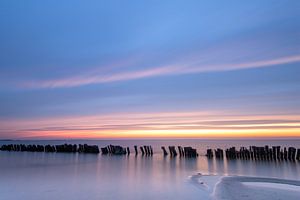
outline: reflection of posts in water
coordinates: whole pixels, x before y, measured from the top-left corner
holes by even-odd
[[[210,173],[214,173],[214,165],[213,161],[215,161],[211,158],[213,157],[207,157],[207,164],[208,172]]]
[[[227,173],[225,170],[225,163],[224,165],[225,160],[223,159],[217,159],[215,160],[216,168],[217,173],[218,172]]]
[[[180,168],[182,168],[195,171],[198,170],[198,161],[200,160],[196,159],[193,159],[189,157],[184,158],[186,159],[179,159],[179,164],[183,164],[178,166],[180,166]]]

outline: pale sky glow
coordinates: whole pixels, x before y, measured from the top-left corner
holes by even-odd
[[[29,0],[25,2],[0,1],[0,139],[129,138],[166,138],[264,137],[300,137],[300,1],[294,0],[280,1],[276,0],[230,1],[222,2],[203,0],[182,1],[178,0],[166,1],[87,1],[73,0],[59,1],[45,0],[41,1]]]

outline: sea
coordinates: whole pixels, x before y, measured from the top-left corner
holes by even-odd
[[[267,145],[271,146],[292,147],[300,148],[300,139],[251,139],[194,139],[120,140],[6,140],[0,141],[0,145],[7,144],[65,144],[91,144],[103,147],[110,144],[128,147],[134,152],[133,145],[151,145],[154,150],[154,156],[131,155],[116,156],[96,154],[62,153],[18,152],[10,152],[0,151],[0,200],[18,200],[22,199],[35,200],[86,200],[148,200],[152,199],[159,200],[173,200],[182,199],[187,200],[198,199],[206,199],[201,196],[203,192],[191,182],[190,178],[196,174],[226,176],[246,176],[276,178],[292,180],[300,180],[300,161],[292,161],[235,160],[219,159],[208,159],[205,154],[207,148],[227,148],[233,146],[237,147],[262,146]],[[170,145],[190,146],[197,149],[199,156],[195,158],[173,157],[163,156],[161,145],[166,147]]]

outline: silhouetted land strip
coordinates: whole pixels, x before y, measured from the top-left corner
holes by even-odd
[[[209,159],[214,157],[217,159],[223,159],[225,156],[227,159],[258,160],[288,160],[292,161],[299,160],[300,162],[300,150],[293,147],[283,148],[279,146],[274,146],[270,147],[267,145],[262,147],[254,146],[250,146],[249,148],[241,147],[238,151],[235,147],[231,147],[224,150],[219,148],[215,149],[207,149],[206,155]],[[2,151],[14,151],[27,152],[66,153],[88,153],[99,154],[100,152],[104,155],[130,155],[130,148],[117,145],[109,145],[105,147],[100,148],[96,145],[78,144],[80,145],[73,144],[51,145],[36,145],[32,144],[28,145],[22,144],[7,144],[1,146],[0,149]],[[163,145],[161,148],[164,156],[176,157],[177,156],[181,157],[194,158],[198,157],[197,150],[191,147],[187,147],[177,146],[178,153],[175,146],[168,146],[169,153]],[[138,146],[134,145],[134,150],[136,157],[140,152],[142,156],[153,156],[153,149],[151,145]]]

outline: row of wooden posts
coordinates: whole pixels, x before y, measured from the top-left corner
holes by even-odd
[[[32,144],[28,145],[22,144],[9,144],[5,145],[2,145],[0,148],[1,151],[20,151],[25,152],[23,151],[34,152],[54,152],[61,153],[59,152],[68,153],[96,153],[96,154],[100,153],[100,150],[97,145],[93,145],[81,144],[78,145],[74,144],[50,145],[36,145]],[[163,151],[163,155],[166,156],[170,154],[171,157],[175,157],[179,152],[179,156],[188,157],[197,157],[198,155],[197,151],[191,147],[184,147],[178,146],[178,153],[177,152],[175,146],[168,146],[169,154],[165,147],[161,147]],[[128,155],[131,153],[129,147],[124,147],[117,145],[109,145],[100,149],[102,154],[107,155]],[[143,156],[153,156],[153,149],[151,145],[138,146],[134,145],[134,151],[135,155],[141,154]]]
[[[72,144],[52,145],[34,145],[16,144],[10,144],[6,145],[2,145],[0,148],[1,151],[20,151],[25,152],[23,151],[34,152],[48,152],[67,153],[77,153],[75,152],[82,153],[100,153],[98,146],[96,145],[78,144],[80,145]]]
[[[197,157],[198,155],[197,150],[192,148],[193,147],[184,147],[178,146],[178,150],[179,154],[180,157]],[[178,154],[177,154],[175,146],[170,146],[168,147],[170,154],[170,156],[173,157],[177,156]],[[166,156],[168,155],[168,153],[164,146],[161,147],[161,148],[163,151],[163,155]]]
[[[292,160],[292,161],[296,160],[300,160],[300,148],[296,149],[295,147],[282,148],[279,146],[274,146],[270,147],[267,145],[262,147],[252,146],[248,147],[250,148],[242,147],[238,150],[234,147],[232,147],[225,149],[225,157],[228,159],[235,159],[256,160]],[[224,158],[224,152],[223,150],[218,148],[219,149],[207,149],[207,154],[205,155],[209,158],[211,158],[215,156],[218,160]]]
[[[250,148],[242,147],[238,150],[234,147],[231,147],[224,150],[219,148],[215,149],[207,149],[206,157],[211,158],[215,157],[218,159],[222,159],[225,157],[228,159],[265,160],[300,160],[300,150],[293,147],[283,148],[279,146],[274,146],[270,147],[266,145],[265,147],[250,146]],[[100,150],[97,145],[93,145],[81,144],[78,145],[74,144],[50,145],[40,145],[10,144],[0,146],[0,151],[18,151],[41,152],[54,152],[61,153],[59,152],[70,153],[93,153],[97,154],[100,153]],[[178,151],[176,151],[176,146],[168,146],[168,150],[163,146],[161,147],[164,156],[176,157],[178,155],[181,157],[197,157],[198,155],[197,150],[191,147],[183,147],[179,146],[177,147]],[[109,145],[100,149],[102,154],[107,155],[128,155],[131,153],[129,147],[124,147],[117,145]],[[149,145],[139,146],[134,145],[134,151],[135,155],[141,154],[143,156],[153,156],[153,147]]]

